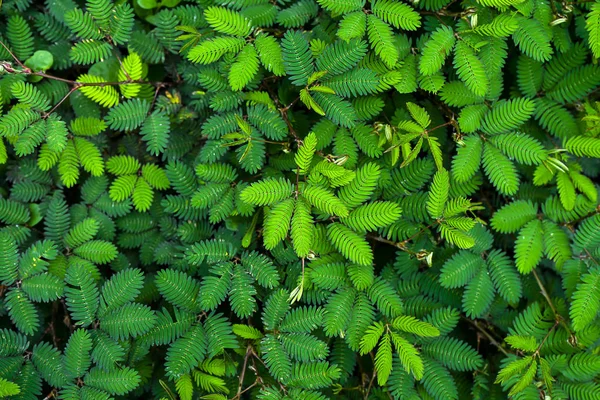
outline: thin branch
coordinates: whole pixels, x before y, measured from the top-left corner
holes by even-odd
[[[38,76],[40,77],[63,82],[73,85],[88,86],[93,86],[100,87],[121,85],[136,84],[149,84],[155,86],[165,86],[169,84],[165,82],[156,82],[137,80],[114,81],[110,82],[80,82],[72,80],[59,77],[42,72],[31,72],[29,69],[19,72],[24,74]]]
[[[370,391],[373,385],[375,379],[377,375],[377,370],[374,370],[374,371],[365,395],[364,398],[366,400],[368,399]]]
[[[47,74],[43,72],[28,72],[24,71],[23,73],[30,75],[38,76],[44,78],[55,80],[67,83],[73,85],[76,83],[75,81],[55,76]]]
[[[538,275],[535,269],[533,269],[533,275],[540,289],[541,293],[548,303],[554,314],[556,321],[558,321],[563,318],[562,317],[558,312],[551,299],[545,288]]]
[[[157,85],[155,91],[151,105],[150,109],[149,110],[148,112],[149,114],[154,107],[155,103],[156,103],[159,91],[163,86],[161,85]]]
[[[124,67],[121,59],[117,53],[115,51],[114,54],[119,64],[121,69],[124,73],[128,81],[132,81],[131,77],[127,71]]]
[[[366,236],[370,239],[383,243],[396,247],[400,249],[404,249],[400,242],[395,242],[378,235],[370,235]]]
[[[450,125],[452,125],[452,121],[448,121],[448,122],[439,125],[433,128],[426,130],[427,133],[430,133],[440,128]]]
[[[19,65],[20,67],[24,69],[28,69],[16,56],[1,40],[0,43],[0,44],[10,55]]]
[[[44,120],[46,118],[54,112],[66,99],[70,97],[70,95],[79,89],[81,87],[78,85],[74,85],[66,95],[49,111],[43,115]]]
[[[465,318],[463,318],[467,321],[472,325],[482,334],[488,339],[490,343],[500,350],[505,356],[508,356],[509,354],[488,332],[475,321]]]
[[[559,324],[559,323],[558,319],[553,326],[547,333],[538,347],[535,352],[534,355],[535,356],[539,355],[541,349],[549,337],[550,335],[556,328]]]
[[[239,393],[240,397],[238,398],[241,398],[241,395],[245,393],[254,387],[258,385],[259,381],[258,377],[257,379],[254,383],[253,383],[247,387]],[[235,397],[234,398],[235,400]]]
[[[253,352],[252,346],[248,345],[243,364],[242,371],[240,375],[237,393],[235,397],[232,399],[239,399],[242,393],[243,384],[247,367],[248,361]]]

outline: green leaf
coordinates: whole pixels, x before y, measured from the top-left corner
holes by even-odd
[[[332,0],[317,0],[318,3],[325,9],[335,14],[343,14],[359,10],[364,6],[365,2],[364,0],[350,0],[346,1]]]
[[[591,5],[591,9],[586,18],[586,30],[589,32],[588,39],[589,46],[595,58],[600,58],[600,6],[597,2]]]
[[[240,198],[245,202],[261,206],[274,204],[291,196],[293,189],[292,183],[285,179],[281,179],[267,178],[267,179],[254,183],[242,191]]]
[[[88,331],[83,329],[77,329],[70,337],[65,349],[64,363],[66,372],[72,378],[82,377],[87,371],[91,365],[91,358],[90,353],[92,349],[92,339]]]
[[[142,335],[148,332],[153,327],[156,322],[156,317],[155,312],[148,307],[140,304],[133,303],[129,303],[104,316],[100,320],[100,326],[112,337],[120,340],[124,340],[130,337],[134,338]]]
[[[432,184],[430,188],[427,203],[427,211],[432,218],[438,218],[442,216],[449,194],[450,185],[448,172],[444,169],[440,170],[435,173]]]
[[[450,288],[456,288],[466,285],[482,267],[484,262],[481,256],[470,251],[461,250],[446,262],[443,266],[439,277],[440,283],[443,287]]]
[[[598,289],[600,286],[600,269],[594,268],[582,276],[581,280],[573,294],[570,311],[570,315],[573,327],[576,331],[581,331],[596,319],[600,305],[600,297]]]
[[[246,45],[240,52],[237,57],[235,62],[232,65],[229,74],[229,84],[233,91],[238,91],[246,87],[248,84],[254,77],[258,71],[259,62],[257,53],[254,46],[250,45]]]
[[[189,372],[205,358],[207,347],[207,340],[205,330],[200,326],[195,326],[183,335],[183,336],[172,343],[167,351],[165,367],[168,375],[177,378]]]
[[[117,248],[110,242],[99,240],[91,240],[73,249],[73,253],[83,258],[98,264],[105,264],[113,260],[117,255]]]
[[[276,39],[271,36],[264,34],[259,34],[256,38],[254,43],[261,62],[266,69],[272,72],[277,76],[285,76],[285,68],[283,62],[283,57],[281,48]]]
[[[513,304],[518,302],[522,294],[522,283],[515,267],[507,255],[500,251],[495,249],[489,253],[486,260],[489,271],[496,290],[500,296],[510,303]]]
[[[16,326],[18,330],[28,335],[33,335],[39,327],[39,317],[36,308],[26,295],[24,290],[15,288],[9,291],[6,295],[5,300],[9,316],[12,321]]]
[[[444,366],[452,370],[459,371],[471,371],[480,369],[484,364],[483,359],[479,353],[467,343],[454,338],[442,337],[435,341],[423,345],[422,350],[423,354],[438,360]]]
[[[187,59],[194,63],[209,64],[218,60],[226,54],[240,51],[246,43],[242,38],[222,36],[220,36],[213,39],[209,39],[202,42],[190,50],[187,55]]]
[[[11,382],[3,378],[0,378],[0,397],[8,397],[18,395],[21,391],[20,386],[13,382]]]
[[[322,109],[324,111],[324,115],[336,124],[347,128],[351,128],[355,126],[357,118],[356,112],[351,103],[336,95],[332,94],[313,92],[313,96],[315,101]]]
[[[395,347],[405,371],[412,374],[416,380],[422,379],[424,372],[424,365],[422,359],[421,359],[417,350],[410,342],[400,335],[392,331],[390,334]]]
[[[291,234],[294,250],[299,257],[306,257],[312,248],[314,223],[312,218],[310,206],[305,202],[303,198],[298,198],[295,203],[295,207],[291,222]]]
[[[45,50],[38,50],[33,53],[33,55],[26,60],[24,64],[33,71],[39,72],[43,72],[49,69],[53,66],[54,62],[53,54]]]
[[[373,13],[384,21],[399,29],[408,30],[415,30],[421,26],[420,15],[408,5],[401,3],[388,0],[382,0],[375,2],[372,6]]]
[[[530,352],[534,352],[538,349],[538,344],[535,338],[531,336],[510,335],[505,338],[506,342],[516,349],[525,351]]]
[[[314,132],[310,132],[304,139],[301,146],[299,147],[294,159],[295,159],[296,164],[300,170],[300,173],[307,174],[311,164],[316,148],[317,142],[317,138]]]
[[[360,344],[360,354],[363,355],[368,353],[372,351],[376,346],[384,332],[385,328],[384,324],[380,322],[375,323],[367,328],[364,335],[361,339]]]
[[[386,333],[382,338],[379,344],[375,357],[375,369],[377,372],[377,380],[379,385],[384,385],[387,381],[390,375],[392,368],[392,350],[391,337],[389,333]]]
[[[0,232],[0,282],[5,285],[11,285],[18,277],[18,262],[19,254],[17,244],[11,235],[6,232]],[[0,202],[0,208],[2,205]]]
[[[427,357],[423,357],[423,361],[424,371],[428,372],[423,374],[422,383],[427,393],[435,398],[444,399],[451,399],[455,400],[458,399],[458,391],[455,383],[452,377],[445,367],[437,361]]]
[[[287,31],[284,36],[281,42],[281,46],[284,66],[286,72],[290,77],[291,82],[298,86],[303,86],[307,84],[309,78],[314,72],[313,58],[310,50],[308,41],[300,31]]]
[[[398,61],[399,57],[398,49],[394,45],[393,32],[390,26],[379,18],[372,14],[368,14],[367,17],[367,33],[371,46],[374,51],[389,68],[393,68]]]
[[[463,309],[469,318],[480,318],[487,312],[494,298],[494,286],[486,268],[481,268],[475,275],[473,279],[469,282],[463,295],[462,304],[463,302]]]
[[[327,236],[336,249],[351,261],[363,265],[371,265],[373,261],[373,255],[371,247],[363,237],[340,223],[331,223],[327,229]]]
[[[512,195],[516,193],[519,188],[520,181],[518,173],[514,165],[511,160],[502,154],[500,150],[492,145],[488,142],[485,142],[484,147],[482,162],[484,170],[486,174],[492,183],[499,192],[506,195]]]
[[[538,208],[532,202],[523,200],[517,200],[506,205],[494,213],[491,220],[491,227],[502,233],[515,233],[522,227],[537,216]]]
[[[569,175],[565,172],[559,171],[556,176],[558,193],[559,193],[559,198],[564,208],[568,211],[572,210],[575,206],[576,196],[575,187]]]
[[[135,389],[140,384],[141,378],[139,374],[136,370],[129,367],[125,367],[121,369],[110,371],[104,371],[98,368],[92,368],[88,374],[84,378],[85,384],[95,388],[103,390],[111,394],[118,395],[123,395]]]
[[[379,201],[381,202],[372,202],[358,207],[349,213],[348,217],[339,219],[342,223],[358,232],[367,231],[373,231],[378,228],[387,226],[398,220],[401,214],[401,208],[396,203]]]
[[[542,221],[535,219],[526,224],[519,232],[515,245],[515,254],[516,266],[521,274],[526,274],[531,272],[537,265],[541,259],[543,254],[543,230]]]
[[[291,220],[294,209],[294,199],[286,199],[274,205],[269,212],[265,214],[264,229],[263,233],[264,235],[264,244],[266,249],[272,249],[283,240],[287,237],[288,232],[290,228]]]
[[[155,111],[146,118],[139,132],[143,141],[147,143],[148,152],[152,155],[156,155],[165,152],[169,141],[170,123],[168,116],[163,112]]]
[[[489,82],[483,64],[471,47],[463,41],[459,41],[456,45],[454,51],[454,66],[459,77],[473,93],[479,96],[485,95],[488,89]]]
[[[364,36],[366,29],[366,24],[367,18],[366,14],[361,11],[355,11],[357,12],[346,13],[343,18],[340,22],[338,27],[337,36],[343,40],[347,42],[353,39],[357,38],[361,38]]]
[[[223,7],[210,6],[204,12],[204,16],[208,24],[214,29],[219,32],[232,35],[245,37],[250,33],[251,25],[249,20],[236,12]]]
[[[234,333],[244,339],[249,339],[253,340],[260,339],[264,336],[259,330],[253,327],[247,325],[239,324],[234,324],[232,327]]]
[[[485,116],[482,125],[482,129],[485,133],[494,134],[509,132],[517,128],[529,119],[535,110],[535,104],[532,100],[524,98],[516,98],[509,100],[502,100],[496,103],[492,108]]]
[[[432,75],[441,69],[447,57],[454,46],[456,40],[452,28],[446,26],[442,26],[433,32],[429,40],[425,43],[420,60],[419,67],[421,74],[426,75]]]
[[[426,322],[421,321],[411,316],[406,315],[398,317],[392,321],[392,326],[396,329],[406,332],[413,333],[419,336],[426,337],[435,337],[440,335],[440,331],[432,325]]]

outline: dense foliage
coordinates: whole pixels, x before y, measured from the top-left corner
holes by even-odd
[[[600,213],[597,178],[600,173],[600,103],[595,103],[600,80],[600,2],[545,0],[167,0],[3,0],[0,17],[0,361],[0,398],[21,399],[341,399],[600,399]]]

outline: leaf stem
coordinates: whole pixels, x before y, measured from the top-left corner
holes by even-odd
[[[492,335],[488,332],[475,321],[467,318],[463,318],[467,321],[472,325],[482,334],[488,339],[490,343],[500,350],[506,357],[510,354],[491,336]]]
[[[537,273],[535,269],[534,268],[532,272],[540,289],[541,293],[548,303],[553,312],[554,315],[556,320],[558,321],[562,318],[558,312],[547,292]]]

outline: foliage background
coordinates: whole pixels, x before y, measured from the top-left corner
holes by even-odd
[[[0,288],[0,397],[14,399],[238,399],[242,398],[277,399],[599,399],[600,222],[597,179],[600,169],[600,109],[596,101],[600,75],[600,3],[595,1],[519,0],[369,0],[138,0],[134,1],[4,0],[0,13]]]

